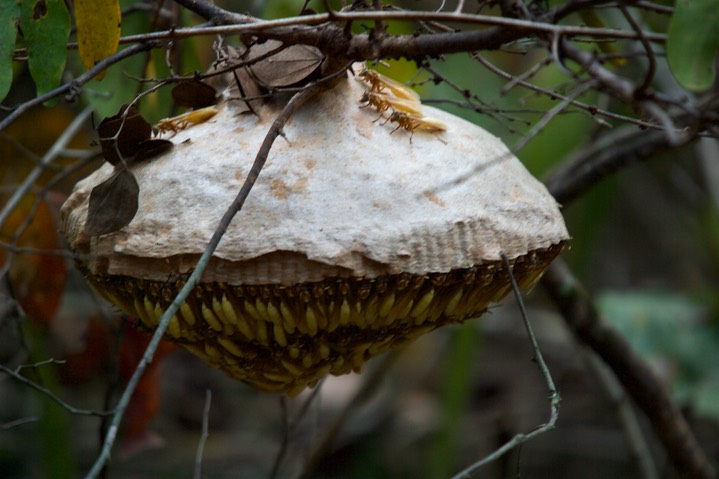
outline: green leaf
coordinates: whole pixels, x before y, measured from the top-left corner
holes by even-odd
[[[697,409],[698,414],[711,418],[715,421],[719,421],[719,373],[715,373],[712,377],[710,377],[702,383],[696,392],[695,396],[694,405]]]
[[[674,13],[670,23],[668,32],[667,53],[669,65],[677,81],[686,88],[693,91],[703,91],[711,87],[716,77],[715,61],[719,45],[719,36],[716,32],[719,28],[719,10],[715,0],[677,0]]]
[[[14,1],[0,2],[0,102],[4,99],[12,85],[13,75],[12,61],[17,31],[16,25],[20,15],[19,5]]]
[[[35,82],[38,96],[48,92],[59,86],[65,65],[67,53],[67,42],[70,30],[70,17],[63,0],[21,0],[21,28],[28,50],[28,66],[32,77]]]
[[[665,380],[669,380],[675,399],[685,404],[691,404],[697,413],[711,417],[719,417],[719,407],[714,404],[719,396],[719,336],[708,321],[711,304],[691,296],[663,291],[634,291],[630,292],[605,292],[597,298],[597,304],[602,314],[614,327],[618,329],[639,353],[647,359],[661,365],[661,370],[665,371]]]

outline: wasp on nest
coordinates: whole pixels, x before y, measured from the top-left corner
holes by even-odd
[[[359,102],[372,107],[381,114],[379,118],[385,118],[385,123],[389,121],[397,125],[391,134],[401,128],[410,132],[410,143],[416,130],[422,130],[435,133],[446,131],[447,127],[445,123],[434,118],[424,116],[421,107],[421,101],[419,96],[415,91],[400,83],[375,71],[365,68],[358,73],[358,78],[364,82],[368,90],[362,96]]]

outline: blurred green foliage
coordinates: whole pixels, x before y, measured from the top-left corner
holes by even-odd
[[[603,316],[627,338],[637,351],[650,361],[671,389],[679,402],[691,407],[695,414],[719,421],[719,322],[705,298],[673,291],[638,290],[634,291],[606,291],[597,297],[597,304]]]
[[[677,0],[668,31],[667,52],[669,64],[675,77],[685,88],[695,91],[704,91],[711,87],[716,77],[716,61],[719,50],[719,36],[717,32],[719,28],[719,10],[714,0]]]

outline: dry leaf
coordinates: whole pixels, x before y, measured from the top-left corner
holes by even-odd
[[[88,236],[97,236],[114,232],[129,224],[134,217],[138,209],[139,186],[133,174],[125,168],[115,173],[109,178],[93,188],[89,198],[88,215],[84,230]]]
[[[254,112],[260,106],[261,99],[240,101],[246,98],[258,98],[264,93],[246,68],[233,66],[243,64],[246,60],[245,56],[246,50],[242,52],[230,46],[224,46],[217,61],[208,72],[207,82],[230,100],[240,113],[249,111]],[[227,71],[219,75],[212,72]]]
[[[152,130],[151,126],[141,115],[135,105],[128,107],[124,104],[117,114],[106,118],[98,125],[97,129],[104,158],[111,164],[116,166],[121,163],[121,159],[128,160],[139,151],[141,142],[150,139]]]
[[[214,87],[200,80],[187,80],[179,83],[172,88],[172,96],[175,103],[179,106],[193,108],[202,108],[216,104],[216,91]]]
[[[307,82],[315,78],[315,74],[319,73],[319,68],[325,58],[320,50],[314,47],[305,45],[291,45],[268,58],[260,61],[249,67],[252,74],[259,84],[268,89],[292,86]],[[252,46],[250,50],[250,58],[256,58],[278,48],[282,43],[275,40],[271,40],[264,43]]]
[[[131,162],[134,163],[147,160],[164,153],[170,150],[174,145],[171,141],[162,139],[153,139],[149,140],[145,140],[139,144],[139,149]]]

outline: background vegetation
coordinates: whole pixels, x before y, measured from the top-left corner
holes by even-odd
[[[563,400],[556,427],[487,464],[477,477],[714,477],[719,455],[719,162],[716,67],[718,11],[710,0],[668,2],[599,0],[448,2],[236,2],[108,0],[97,1],[21,0],[0,3],[0,197],[0,250],[0,467],[5,477],[258,477],[452,477],[520,434],[529,432],[549,420],[547,387],[531,362],[533,353],[515,307],[509,301],[479,321],[434,332],[408,349],[371,362],[362,375],[328,379],[317,392],[286,402],[229,380],[183,352],[163,344],[137,387],[123,418],[117,445],[106,435],[118,401],[149,340],[128,328],[116,312],[87,289],[57,231],[58,208],[75,183],[103,161],[91,126],[143,92],[140,109],[152,123],[178,113],[164,81],[205,71],[215,59],[213,41],[239,44],[239,34],[317,45],[325,54],[378,63],[377,69],[414,87],[426,102],[468,118],[502,138],[561,202],[573,243],[528,299],[529,315]],[[343,41],[324,35],[333,28],[348,32]],[[111,463],[100,449],[114,446]]]

